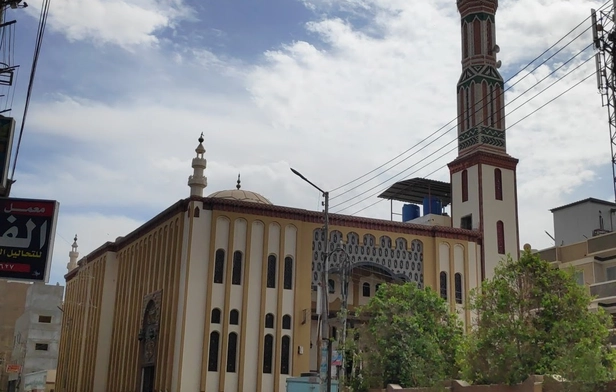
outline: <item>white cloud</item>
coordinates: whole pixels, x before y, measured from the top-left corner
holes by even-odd
[[[186,183],[199,132],[205,132],[208,185],[207,193],[234,187],[238,170],[244,187],[261,193],[277,204],[318,209],[318,193],[287,170],[291,165],[324,189],[331,189],[375,168],[413,145],[457,116],[455,88],[460,72],[459,16],[452,1],[365,0],[344,2],[349,9],[369,10],[370,21],[359,30],[349,22],[327,14],[336,3],[311,1],[315,12],[327,11],[306,26],[312,34],[311,41],[283,42],[281,49],[268,51],[258,66],[225,59],[197,49],[179,50],[180,57],[161,52],[159,56],[182,60],[163,64],[148,58],[139,70],[127,69],[123,78],[161,80],[160,84],[141,91],[128,91],[107,103],[60,95],[33,103],[29,124],[34,133],[66,143],[79,143],[80,148],[50,156],[43,169],[18,168],[17,193],[59,199],[67,209],[76,206],[94,211],[137,208],[153,215],[180,198],[188,196]],[[551,245],[543,230],[553,230],[549,209],[565,203],[597,176],[597,168],[610,162],[606,115],[591,79],[508,131],[508,152],[519,159],[518,180],[521,243],[530,242],[535,249]],[[499,42],[505,72],[516,72],[514,64],[527,62],[586,17],[590,7],[599,3],[580,0],[527,2],[534,12],[529,16],[514,0],[503,1],[497,17]],[[352,213],[379,199],[360,200],[383,189],[367,190],[414,164],[403,176],[425,176],[455,158],[454,152],[423,169],[412,173],[443,153],[427,156],[455,138],[455,129],[438,141],[376,179],[331,201],[332,207],[354,196],[359,196],[334,210],[362,201],[343,212]],[[591,62],[506,118],[511,125],[594,71]],[[87,228],[105,221],[102,213],[82,218],[84,235],[97,239],[80,247],[84,254],[107,240],[105,235]],[[546,66],[511,89],[507,96],[508,103],[554,69]],[[508,107],[509,111],[577,65],[579,60],[567,66]],[[383,202],[359,214],[389,219],[389,203]],[[130,220],[111,237],[127,233],[136,218],[126,213]],[[449,181],[447,169],[437,171],[431,178]],[[556,24],[559,33],[552,33],[555,14],[564,18]],[[572,45],[563,54],[575,54],[581,46]]]
[[[114,44],[128,48],[135,45],[152,44],[159,42],[156,33],[162,29],[172,27],[177,20],[188,17],[191,13],[190,9],[183,5],[181,0],[64,0],[62,1],[53,1],[50,7],[48,22],[52,29],[63,34],[71,41],[89,40],[97,44]],[[28,1],[29,6],[28,10],[31,15],[38,18],[42,2],[41,0]]]

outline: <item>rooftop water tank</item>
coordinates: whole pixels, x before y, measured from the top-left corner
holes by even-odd
[[[423,216],[430,214],[434,214],[441,215],[442,213],[442,203],[440,199],[436,197],[424,197],[423,204]]]
[[[419,205],[411,204],[404,204],[402,210],[402,220],[403,222],[407,222],[415,219],[421,216],[420,213],[420,209]]]

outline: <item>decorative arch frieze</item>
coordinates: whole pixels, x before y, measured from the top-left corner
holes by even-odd
[[[331,252],[340,246],[349,256],[351,268],[363,266],[373,266],[387,271],[391,276],[404,281],[415,282],[419,287],[423,287],[423,242],[416,239],[409,242],[403,238],[397,238],[394,242],[389,236],[382,236],[377,240],[372,234],[366,234],[360,243],[358,234],[351,232],[346,235],[347,242],[340,244],[343,234],[336,230],[330,233],[328,245],[325,241],[325,235],[323,229],[316,229],[313,234],[312,286],[319,284],[321,274],[324,268],[324,256],[327,250]],[[328,259],[330,273],[339,271],[346,256],[336,251]]]

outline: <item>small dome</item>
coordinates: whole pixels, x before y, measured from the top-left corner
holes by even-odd
[[[272,205],[270,201],[261,195],[257,193],[245,190],[237,189],[227,190],[215,192],[207,197],[214,198],[229,199],[234,200],[250,202]]]

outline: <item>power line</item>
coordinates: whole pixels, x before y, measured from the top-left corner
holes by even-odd
[[[546,91],[560,81],[570,75],[593,58],[593,56],[584,61],[542,90],[509,112],[505,114],[505,118],[532,100]],[[578,52],[578,53],[555,69],[549,74],[530,87],[513,100],[504,105],[504,109],[522,96],[537,86],[541,83],[591,47],[592,44]],[[395,178],[398,177],[445,147],[456,141],[459,138],[456,137],[435,151],[404,170],[393,176],[366,190],[366,193],[377,188]],[[362,196],[362,194],[358,194],[346,200],[331,207],[332,208],[338,207],[344,205],[352,200]],[[343,208],[337,211],[338,213],[360,203],[368,198],[372,197],[376,194],[374,194]],[[448,152],[438,158],[443,157],[451,151]],[[419,170],[415,170],[411,175],[417,172]],[[446,133],[438,137],[439,138],[447,134]],[[470,119],[471,114],[467,115]],[[379,194],[382,190],[378,192]]]
[[[50,5],[50,0],[43,0],[39,19],[39,23],[35,43],[35,47],[32,64],[25,103],[16,150],[12,171],[10,179],[13,180],[14,176],[24,129],[25,122],[27,117],[37,67],[41,49]]]
[[[404,155],[430,138],[448,126],[459,118],[459,115],[446,124],[429,135],[408,149],[376,168],[332,190],[334,192],[351,184],[373,173]],[[555,43],[538,56],[531,61],[505,82],[506,83],[511,81],[523,71],[547,53],[587,21],[591,17],[587,17]],[[561,48],[546,59],[532,70],[506,89],[502,94],[509,90],[519,83],[548,61],[554,57],[591,28],[592,27],[588,27],[578,35]],[[365,184],[415,155],[418,151],[408,157],[358,185],[345,191],[340,194],[331,197],[331,201]],[[600,10],[612,2],[609,0],[598,9]],[[442,136],[423,147],[419,151],[431,144]],[[454,127],[445,132],[447,133],[456,127]],[[483,97],[482,101],[487,99]],[[484,109],[480,107],[479,111]]]
[[[513,127],[537,112],[553,102],[587,80],[591,77],[595,75],[594,71],[593,73],[592,73],[576,83],[572,86],[547,102],[531,112],[507,128],[509,129],[513,128]],[[385,200],[386,199],[380,199],[375,202],[352,213],[351,216],[363,211]],[[433,174],[442,169],[447,167],[447,163],[446,165],[440,167],[429,174],[428,176]]]

